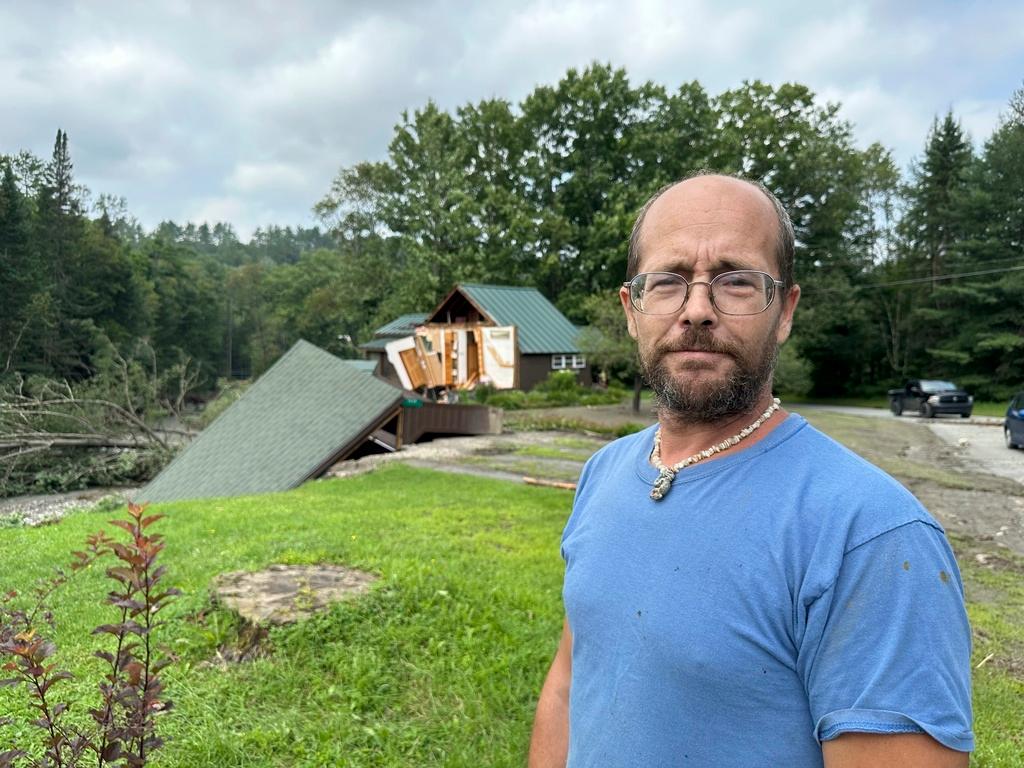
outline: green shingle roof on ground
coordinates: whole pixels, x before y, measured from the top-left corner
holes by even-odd
[[[426,313],[412,313],[402,315],[374,331],[374,336],[384,336],[396,338],[402,338],[408,336],[413,335],[416,326],[423,324],[428,316]]]
[[[299,485],[364,433],[376,426],[399,407],[402,399],[401,390],[301,339],[250,387],[248,391],[209,426],[149,484],[136,494],[136,500],[154,502],[251,494],[285,490]]]
[[[518,346],[522,354],[533,354],[577,353],[581,351],[576,343],[577,328],[545,297],[536,288],[472,284],[461,284],[457,287],[500,326],[513,325],[517,327]]]

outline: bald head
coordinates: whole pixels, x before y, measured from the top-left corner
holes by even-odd
[[[652,226],[685,224],[688,212],[695,212],[712,201],[723,202],[741,212],[745,225],[752,228],[763,226],[774,233],[771,239],[780,278],[789,289],[794,283],[794,254],[795,248],[793,228],[788,215],[778,199],[762,184],[737,177],[702,172],[661,188],[641,208],[630,237],[626,279],[631,280],[640,270],[645,230],[649,219]]]

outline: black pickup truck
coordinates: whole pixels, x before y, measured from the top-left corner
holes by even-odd
[[[958,414],[963,418],[970,417],[973,406],[973,397],[949,381],[935,380],[909,380],[903,388],[888,391],[890,409],[894,415],[898,416],[907,411],[915,412],[924,417],[930,418],[940,414]]]

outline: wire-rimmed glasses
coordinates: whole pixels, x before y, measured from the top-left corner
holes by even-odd
[[[679,274],[668,272],[650,272],[638,274],[630,281],[623,284],[629,291],[632,306],[640,313],[652,315],[665,315],[679,312],[686,303],[691,286],[701,284],[708,286],[711,303],[718,312],[729,315],[752,315],[762,313],[771,305],[777,290],[784,287],[785,283],[764,272],[753,270],[738,270],[719,274],[710,281],[688,281]]]

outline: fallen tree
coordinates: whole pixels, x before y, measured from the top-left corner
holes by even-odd
[[[198,379],[198,371],[187,360],[161,375],[119,355],[114,355],[108,368],[94,378],[78,383],[26,377],[16,374],[0,387],[0,497],[29,492],[63,491],[95,485],[114,485],[145,481],[170,459],[174,452],[175,439],[191,433],[160,422],[178,422],[187,392]]]

